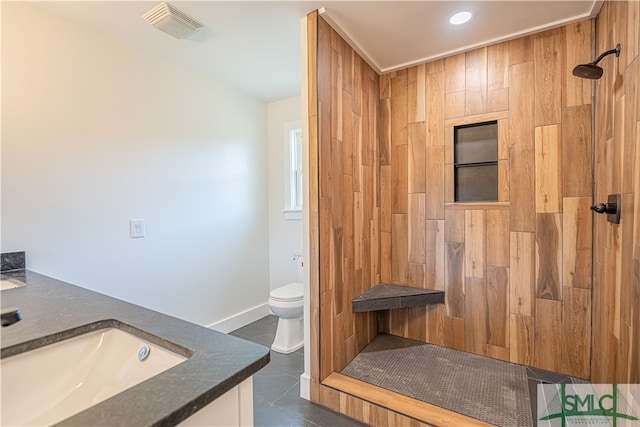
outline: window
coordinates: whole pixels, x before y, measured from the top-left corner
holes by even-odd
[[[287,147],[285,151],[288,155],[287,162],[287,171],[285,187],[286,187],[285,196],[285,219],[302,219],[303,189],[302,183],[303,171],[302,142],[302,131],[299,122],[285,124],[285,134]]]
[[[468,125],[454,127],[454,162],[455,202],[498,201],[498,132],[497,121]]]

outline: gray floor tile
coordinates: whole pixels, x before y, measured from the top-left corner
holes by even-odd
[[[299,397],[299,390],[291,389],[275,402],[274,405],[289,411],[303,414],[305,419],[320,426],[338,426],[343,427],[360,426],[364,425],[333,411]]]
[[[304,356],[296,352],[286,355],[271,351],[271,360],[269,366],[271,368],[279,371],[285,374],[298,377],[304,372]]]
[[[254,393],[254,400],[258,397],[270,403],[273,403],[279,399],[288,391],[296,386],[299,391],[299,382],[298,378],[288,375],[286,375],[267,366],[259,371],[254,376],[254,381],[253,385]]]
[[[304,427],[350,427],[363,425],[340,414],[301,398],[299,379],[304,370],[304,347],[294,352],[286,355],[271,351],[271,362],[255,374],[253,386],[254,392],[254,425],[260,427],[285,427],[289,426]],[[232,335],[267,346],[271,346],[277,327],[277,316],[268,316],[251,324],[232,332]]]
[[[296,427],[306,425],[305,420],[303,415],[298,413],[294,413],[265,402],[254,402],[254,425],[257,427],[281,427],[294,426]]]

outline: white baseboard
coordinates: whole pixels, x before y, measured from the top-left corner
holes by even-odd
[[[301,398],[308,400],[310,400],[310,375],[305,372],[303,372],[300,377],[300,394]]]
[[[209,325],[208,328],[224,333],[228,333],[247,325],[268,315],[271,313],[267,303],[265,303],[245,311]]]

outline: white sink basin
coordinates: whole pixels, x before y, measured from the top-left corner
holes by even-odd
[[[98,330],[0,360],[2,392],[1,397],[1,426],[40,425],[52,425],[107,399],[186,360],[184,357],[116,328]],[[145,360],[139,360],[139,352],[145,345],[150,350]]]

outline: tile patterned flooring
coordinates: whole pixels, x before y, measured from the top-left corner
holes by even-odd
[[[304,369],[304,348],[286,355],[271,351],[271,362],[254,375],[254,425],[258,427],[268,426],[281,427],[291,426],[318,427],[355,427],[364,425],[347,417],[304,399],[300,398],[300,377]],[[268,347],[272,344],[275,334],[278,320],[276,316],[267,316],[242,328],[235,330],[230,334]]]
[[[320,427],[352,427],[365,425],[354,420],[316,404],[300,398],[299,393],[300,385],[299,380],[304,368],[304,348],[287,355],[271,351],[271,360],[269,364],[254,375],[254,425],[260,427],[266,426],[283,427],[289,426]],[[272,345],[277,326],[277,316],[267,316],[242,328],[235,330],[230,334],[268,347]],[[539,369],[527,367],[527,375],[531,404],[532,418],[536,420],[537,385],[548,383],[586,383],[586,381]]]

